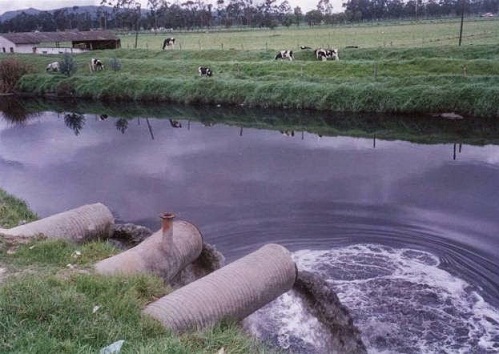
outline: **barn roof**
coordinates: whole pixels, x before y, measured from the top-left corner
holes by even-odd
[[[11,33],[0,33],[1,36],[16,44],[37,44],[47,42],[62,42],[85,41],[117,40],[119,39],[114,33],[107,31],[102,31],[78,31],[44,32],[33,32]]]

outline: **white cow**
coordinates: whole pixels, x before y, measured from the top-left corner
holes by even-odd
[[[90,69],[92,72],[97,71],[99,71],[104,69],[104,65],[101,60],[94,58],[92,58],[90,64]]]
[[[335,60],[339,60],[338,49],[326,49],[320,48],[315,50],[315,54],[317,59],[320,60],[325,61],[329,59]]]
[[[213,74],[212,70],[208,67],[204,67],[200,66],[198,69],[198,72],[200,76],[204,76],[211,77]]]
[[[175,38],[173,37],[169,37],[164,40],[162,49],[164,50],[168,47],[173,49],[175,44]]]
[[[47,65],[46,70],[48,72],[59,72],[60,70],[60,66],[59,62],[55,61],[57,62],[53,62]]]
[[[280,59],[288,59],[291,61],[294,59],[293,52],[292,50],[282,50],[278,52],[275,57],[275,60]]]

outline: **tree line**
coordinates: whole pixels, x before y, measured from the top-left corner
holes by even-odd
[[[103,0],[100,6],[86,7],[84,12],[77,6],[50,11],[43,11],[33,14],[22,12],[16,16],[0,23],[0,32],[59,31],[71,29],[88,30],[97,28],[115,30],[151,30],[166,29],[183,30],[204,29],[214,27],[233,27],[274,28],[278,26],[288,26],[334,24],[391,19],[420,19],[461,15],[462,10],[467,15],[499,12],[499,0],[348,0],[343,3],[342,12],[336,12],[329,0],[319,0],[315,9],[304,13],[300,7],[292,8],[287,0],[266,0],[256,3],[251,0],[217,0],[215,5],[199,0],[190,0],[171,4],[164,0],[148,0],[147,9],[142,9],[139,3],[132,0]]]

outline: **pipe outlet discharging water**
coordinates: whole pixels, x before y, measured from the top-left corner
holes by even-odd
[[[0,233],[10,236],[17,237],[33,237],[41,235],[52,239],[65,239],[74,241],[80,243],[91,239],[95,239],[100,237],[107,238],[111,236],[114,223],[114,218],[110,210],[104,205],[100,203],[86,205],[57,214],[32,222],[9,229],[0,229]]]
[[[202,235],[196,226],[186,221],[173,221],[175,216],[171,213],[164,213],[160,215],[162,222],[162,228],[136,246],[116,255],[103,260],[95,264],[96,273],[108,275],[121,274],[127,275],[141,273],[151,273],[161,277],[168,282],[181,270],[198,258],[202,251],[203,247]]]
[[[171,293],[148,305],[143,312],[160,321],[164,327],[175,332],[199,329],[215,324],[224,319],[241,320],[247,316],[291,289],[296,279],[297,269],[289,251],[285,247],[275,244],[267,244],[256,251],[225,266]]]

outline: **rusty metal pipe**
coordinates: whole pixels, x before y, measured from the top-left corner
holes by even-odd
[[[145,308],[143,312],[161,322],[166,328],[176,332],[199,329],[212,325],[224,319],[241,320],[287,291],[291,289],[296,279],[296,267],[288,250],[282,246],[275,244],[268,244],[254,252],[193,282],[188,284],[152,303]]]
[[[94,267],[97,273],[106,275],[123,274],[151,273],[162,277],[165,281],[169,281],[182,269],[199,257],[202,251],[203,243],[201,234],[197,228],[192,224],[186,221],[173,221],[175,215],[171,213],[164,213],[160,215],[162,228],[136,246],[119,254],[100,261]]]
[[[100,237],[106,238],[111,236],[114,222],[114,217],[108,208],[104,205],[100,203],[96,203],[83,206],[19,226],[9,229],[1,229],[0,233],[10,236],[19,237],[32,237],[42,235],[48,238],[61,239],[66,239],[78,242],[82,242]]]

